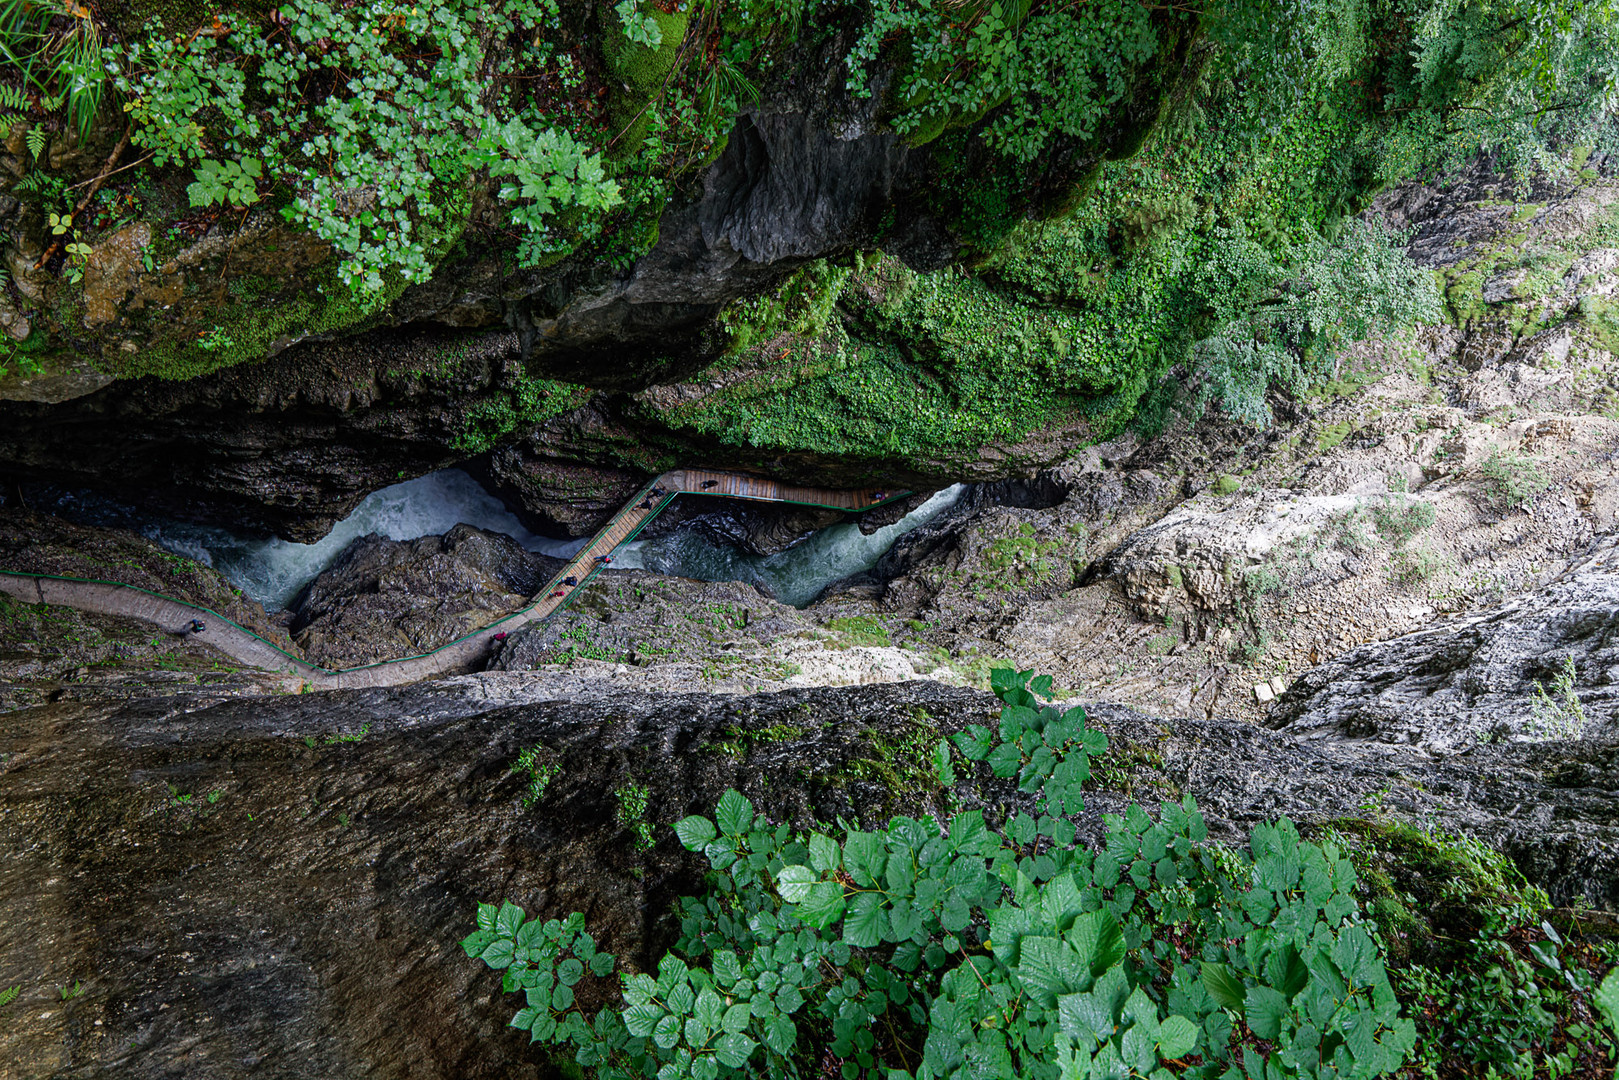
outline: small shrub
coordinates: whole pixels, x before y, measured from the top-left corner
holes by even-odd
[[[1213,490],[1218,497],[1230,495],[1241,489],[1242,483],[1237,477],[1227,474],[1222,474],[1213,486]]]
[[[1409,587],[1428,581],[1450,565],[1449,558],[1425,545],[1414,549],[1400,549],[1391,562],[1390,577],[1391,582],[1400,586]]]
[[[614,792],[618,804],[615,817],[619,825],[630,830],[635,837],[635,850],[642,852],[651,850],[655,845],[651,824],[647,817],[649,805],[650,791],[646,786],[631,783],[621,787]]]
[[[1374,505],[1371,511],[1373,524],[1378,534],[1396,546],[1403,546],[1418,533],[1428,528],[1434,523],[1436,516],[1433,506],[1424,500],[1414,499],[1402,494],[1397,494],[1391,498]]]
[[[1482,482],[1482,501],[1490,508],[1498,512],[1504,512],[1524,506],[1538,493],[1548,487],[1550,482],[1540,473],[1536,459],[1516,454],[1493,451],[1489,457],[1477,467],[1477,473]]]
[[[1352,552],[1362,552],[1372,546],[1373,542],[1372,530],[1368,526],[1367,514],[1363,507],[1358,507],[1352,511],[1345,512],[1337,516],[1335,520],[1336,529],[1334,540],[1338,546]]]
[[[844,636],[843,644],[850,646],[890,646],[892,642],[886,627],[875,616],[857,616],[831,619],[825,624],[827,628]]]
[[[1550,739],[1577,739],[1583,735],[1587,720],[1583,705],[1574,689],[1577,670],[1573,656],[1568,656],[1552,683],[1550,694],[1539,680],[1534,681],[1534,696],[1531,702],[1532,718],[1526,730],[1536,737]]]
[[[560,766],[552,762],[543,760],[549,753],[544,747],[534,746],[522,751],[512,766],[512,771],[520,775],[527,775],[529,779],[528,785],[524,798],[524,806],[531,806],[542,799],[550,783],[560,771]]]

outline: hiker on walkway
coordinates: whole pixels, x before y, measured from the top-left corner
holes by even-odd
[[[872,493],[872,503],[880,503],[887,497],[886,492],[882,491],[877,491]]]
[[[647,499],[637,506],[638,509],[649,510],[652,508],[652,499]]]
[[[557,589],[550,594],[550,598],[561,598],[565,596],[565,590]]]
[[[595,557],[594,561],[605,566],[611,563],[612,559],[612,555],[600,555]]]
[[[206,631],[206,624],[198,619],[193,619],[183,628],[177,633],[182,637],[199,635]]]
[[[571,587],[579,585],[576,576],[569,576],[562,580],[563,585]]]
[[[709,490],[719,486],[719,481],[711,479],[702,482],[701,487],[704,490]]]

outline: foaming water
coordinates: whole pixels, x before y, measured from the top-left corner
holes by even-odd
[[[289,606],[303,588],[357,538],[374,532],[395,541],[443,534],[460,522],[510,536],[528,550],[566,558],[579,550],[587,540],[557,540],[530,533],[508,509],[465,472],[451,468],[375,491],[320,541],[306,545],[283,540],[243,537],[221,528],[152,517],[132,507],[88,492],[64,493],[44,508],[63,517],[86,524],[114,526],[134,531],[169,550],[214,568],[251,598],[273,611]]]
[[[359,537],[374,533],[396,541],[441,535],[461,522],[511,537],[528,550],[567,559],[587,544],[588,538],[559,540],[533,534],[498,500],[461,469],[448,469],[385,488],[369,495],[325,537],[313,544],[241,536],[223,528],[155,517],[126,504],[89,492],[53,492],[36,499],[39,508],[78,523],[120,528],[140,534],[164,548],[214,568],[249,597],[272,611],[288,608],[306,586]],[[833,581],[872,568],[898,537],[933,520],[958,499],[962,484],[938,493],[902,520],[866,536],[852,523],[823,528],[787,551],[761,557],[710,541],[700,531],[683,529],[664,537],[627,544],[614,556],[613,565],[708,581],[739,581],[755,584],[782,602],[802,607],[815,599]]]
[[[800,608],[814,601],[832,582],[873,568],[899,537],[932,521],[956,502],[965,486],[958,484],[939,492],[901,520],[865,535],[856,524],[842,524],[819,530],[787,550],[767,556],[755,555],[727,545],[717,544],[698,530],[683,529],[669,535],[626,545],[614,556],[613,565],[618,568],[637,568],[707,581],[739,581],[755,585],[782,602]]]

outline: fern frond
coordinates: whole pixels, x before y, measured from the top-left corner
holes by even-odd
[[[27,132],[25,137],[27,145],[36,164],[45,146],[45,136],[43,130],[36,126],[31,126]]]

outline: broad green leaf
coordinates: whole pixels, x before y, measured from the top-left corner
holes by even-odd
[[[1049,1008],[1054,1007],[1059,996],[1089,989],[1092,983],[1087,956],[1080,955],[1068,944],[1056,938],[1042,935],[1031,935],[1023,938],[1020,946],[1019,961],[1013,971],[1035,1000]]]
[[[486,929],[480,929],[467,936],[461,943],[463,950],[469,958],[478,958],[495,937],[494,931]]]
[[[1196,1047],[1198,1028],[1189,1019],[1179,1015],[1171,1015],[1163,1020],[1158,1033],[1158,1045],[1160,1056],[1167,1060],[1180,1058],[1191,1052]]]
[[[728,949],[716,951],[711,965],[715,978],[720,985],[728,988],[742,979],[743,975],[741,964],[735,952]]]
[[[842,861],[841,847],[829,837],[818,833],[809,837],[809,850],[810,864],[818,873],[823,874],[840,866]]]
[[[719,1029],[725,1010],[725,1001],[710,988],[706,987],[698,994],[694,1008],[694,1017],[710,1030]]]
[[[501,937],[490,942],[481,955],[481,959],[492,968],[501,969],[508,967],[513,960],[515,947],[512,941]]]
[[[501,933],[509,937],[515,937],[524,919],[524,910],[508,901],[502,903],[496,916],[496,929]]]
[[[633,1006],[623,1012],[625,1025],[631,1035],[642,1038],[651,1036],[658,1022],[666,1015],[666,1011],[659,1005],[648,1003]]]
[[[1273,965],[1275,970],[1271,980],[1286,998],[1292,1000],[1309,982],[1309,970],[1293,943],[1289,941],[1273,954],[1267,966],[1268,974]]]
[[[856,894],[848,904],[843,927],[843,941],[854,947],[871,948],[879,944],[882,939],[882,927],[884,916],[881,896],[875,893],[865,892]]]
[[[792,903],[802,903],[818,879],[818,875],[808,867],[799,865],[783,867],[776,875],[777,889],[783,900]]]
[[[1114,1031],[1114,1018],[1110,1001],[1095,993],[1072,993],[1058,997],[1058,1010],[1059,1024],[1062,1030],[1089,1050],[1098,1042],[1106,1040]]]
[[[515,939],[516,945],[520,948],[532,948],[543,938],[544,925],[538,917],[524,922],[517,932]]]
[[[479,903],[477,907],[477,925],[480,930],[491,931],[495,930],[497,910],[496,904]]]
[[[1245,1018],[1251,1030],[1262,1039],[1275,1040],[1280,1033],[1283,1022],[1289,1012],[1287,1000],[1281,993],[1269,987],[1256,986],[1247,991],[1245,1005]]]
[[[740,1032],[746,1030],[751,1018],[751,1009],[749,1004],[745,1002],[730,1005],[725,1011],[720,1025],[726,1032]]]
[[[714,823],[705,817],[694,815],[683,819],[674,826],[677,836],[684,847],[693,851],[703,850],[717,835]]]
[[[676,1015],[666,1015],[656,1024],[652,1036],[654,1043],[661,1048],[666,1050],[675,1046],[680,1041],[681,1027],[681,1021]]]
[[[1619,1034],[1619,966],[1608,973],[1593,996],[1593,1001],[1617,1034]]]
[[[782,1056],[786,1057],[792,1055],[796,1041],[796,1026],[785,1016],[778,1015],[766,1023],[764,1033],[764,1041],[769,1049]]]
[[[842,885],[832,882],[817,882],[811,886],[803,899],[799,902],[798,915],[803,922],[818,929],[825,929],[834,923],[843,913],[845,905]]]
[[[994,742],[993,733],[984,725],[971,725],[967,730],[957,733],[951,737],[957,747],[968,760],[976,762],[985,760]]]
[[[881,838],[876,833],[854,832],[848,838],[843,847],[844,865],[859,885],[869,887],[880,879],[886,858],[886,851]]]
[[[730,836],[741,836],[750,829],[754,818],[754,809],[750,801],[732,788],[722,796],[716,811],[716,819],[720,832]]]
[[[957,779],[952,760],[950,745],[947,740],[941,739],[936,746],[934,757],[934,763],[935,773],[941,785],[947,787],[954,784]]]
[[[1246,988],[1227,965],[1208,962],[1203,962],[1201,968],[1202,980],[1206,990],[1218,1005],[1223,1008],[1238,1010],[1243,1009],[1246,998]]]
[[[716,1056],[722,1064],[731,1068],[739,1068],[743,1066],[757,1044],[751,1039],[737,1032],[727,1032],[718,1039],[715,1044]]]
[[[1021,765],[1022,757],[1020,749],[1013,743],[999,743],[988,753],[987,759],[995,776],[1002,778],[1008,778],[1016,775]]]

